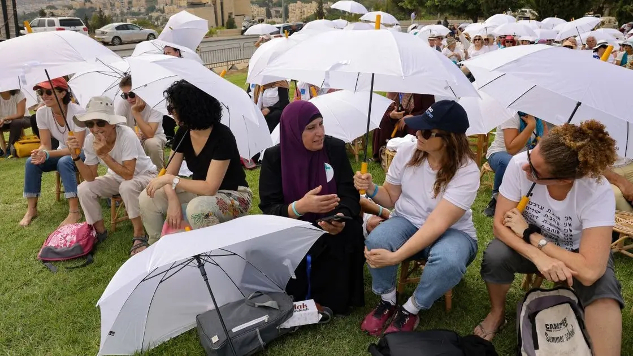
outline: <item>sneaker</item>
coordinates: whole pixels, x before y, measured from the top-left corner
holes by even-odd
[[[488,217],[494,217],[495,213],[496,205],[496,198],[493,197],[490,201],[485,209],[484,209],[483,213]]]
[[[361,325],[361,330],[367,333],[372,336],[380,336],[385,326],[394,313],[396,309],[395,305],[393,305],[387,301],[381,300],[377,307],[368,314],[364,319]]]
[[[402,307],[397,310],[396,314],[388,328],[385,330],[385,334],[396,332],[405,331],[413,331],[418,326],[419,322],[419,316],[412,314],[408,312]]]

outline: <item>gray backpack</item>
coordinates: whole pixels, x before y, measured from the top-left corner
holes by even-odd
[[[260,292],[255,292],[245,299],[222,306],[220,312],[231,338],[233,345],[238,356],[251,355],[264,349],[267,344],[276,338],[293,330],[294,329],[282,329],[278,327],[293,315],[294,308],[292,297],[282,292],[265,294]],[[234,356],[222,327],[216,309],[200,314],[196,317],[198,336],[207,356]]]
[[[525,356],[548,356],[552,355],[563,356],[593,356],[591,344],[584,322],[584,310],[576,294],[570,289],[563,287],[558,287],[550,290],[540,289],[532,289],[526,295],[522,303],[517,306],[518,355]]]

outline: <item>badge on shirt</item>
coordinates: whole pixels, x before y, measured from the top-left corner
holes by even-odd
[[[331,165],[327,163],[323,164],[325,165],[326,178],[327,182],[329,182],[333,179],[334,175],[334,171]]]

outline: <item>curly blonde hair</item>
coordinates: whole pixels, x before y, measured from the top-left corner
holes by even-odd
[[[583,121],[580,125],[566,124],[554,128],[549,134],[542,138],[539,144],[541,154],[549,168],[551,176],[558,177],[578,178],[587,177],[600,179],[605,169],[613,164],[617,158],[615,140],[608,135],[603,124],[595,120]]]

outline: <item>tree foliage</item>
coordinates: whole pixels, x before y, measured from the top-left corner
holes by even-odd
[[[46,11],[44,9],[40,9],[38,13],[38,16],[41,17],[46,17]]]
[[[226,29],[233,29],[237,28],[235,20],[232,14],[230,13],[227,19],[226,24]]]
[[[474,22],[476,22],[480,17],[484,16],[481,0],[405,0],[405,3],[411,3],[411,5],[419,5],[415,7],[419,7],[426,8],[427,13],[447,14],[449,15],[462,16],[466,17]]]
[[[530,0],[529,4],[532,9],[536,11],[541,19],[549,17],[556,17],[567,20],[576,19],[584,16],[584,14],[591,10],[593,3],[587,0]]]
[[[89,27],[92,28],[93,31],[99,29],[112,22],[112,18],[109,16],[105,15],[102,9],[100,9],[95,12],[94,12],[90,21]]]
[[[318,19],[322,19],[325,18],[325,14],[323,4],[323,0],[317,0],[317,7],[316,12],[315,14]]]

